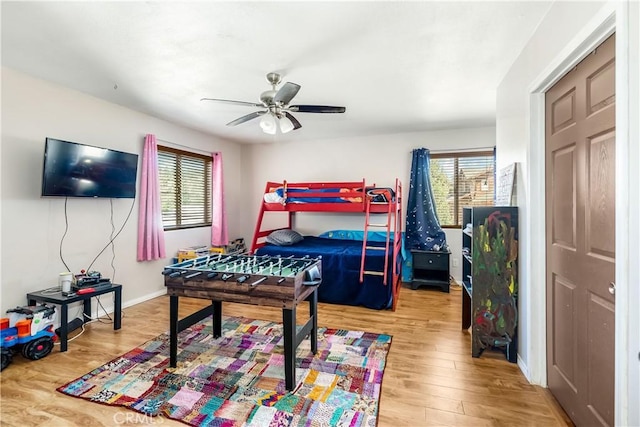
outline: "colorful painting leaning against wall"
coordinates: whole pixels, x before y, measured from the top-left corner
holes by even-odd
[[[517,355],[517,294],[518,290],[517,273],[518,244],[517,237],[517,211],[513,212],[516,218],[512,218],[512,214],[497,208],[484,219],[484,223],[474,225],[473,234],[473,265],[474,289],[472,326],[473,330],[472,355],[477,358],[486,347],[496,347],[504,349],[507,358],[515,363]]]

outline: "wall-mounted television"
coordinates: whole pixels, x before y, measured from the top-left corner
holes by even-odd
[[[119,151],[51,138],[46,138],[45,147],[42,186],[42,196],[82,197],[135,198],[138,155]]]

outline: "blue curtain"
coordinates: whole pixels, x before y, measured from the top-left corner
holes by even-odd
[[[439,223],[436,213],[430,180],[429,163],[429,149],[421,148],[412,151],[412,163],[408,203],[407,207],[405,244],[407,249],[428,250],[446,250],[446,236]]]

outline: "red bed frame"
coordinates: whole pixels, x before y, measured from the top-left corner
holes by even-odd
[[[268,203],[262,199],[251,246],[251,254],[266,244],[265,239],[270,233],[279,229],[291,229],[294,215],[298,212],[314,212],[337,213],[344,212],[364,214],[364,226],[365,236],[370,225],[369,214],[389,214],[388,219],[393,237],[393,241],[387,241],[392,255],[392,275],[393,297],[392,308],[395,312],[402,278],[401,265],[402,198],[402,186],[400,180],[396,179],[394,191],[396,196],[387,202],[372,202],[367,196],[367,190],[378,188],[373,184],[367,184],[364,178],[360,181],[338,182],[267,182],[263,195],[273,191],[277,188],[282,188],[285,201],[287,197],[287,189],[302,188],[309,190],[303,196],[329,200],[337,198],[361,199],[357,202],[340,203],[332,202],[298,203]],[[263,230],[262,226],[265,212],[287,212],[287,226],[274,229]],[[312,192],[317,189],[323,192]]]

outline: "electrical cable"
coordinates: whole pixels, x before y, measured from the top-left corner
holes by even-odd
[[[110,218],[111,230],[110,239],[111,245],[110,243],[112,255],[111,264],[112,272],[113,272],[111,280],[115,283],[116,271],[114,263],[116,254],[115,253],[115,246],[113,242],[114,237],[113,236],[115,229],[113,209],[113,199],[110,199]]]
[[[133,199],[132,202],[130,210],[123,224],[119,230],[116,234],[95,257],[90,264],[85,270],[85,271],[89,272],[92,266],[98,258],[113,242],[123,230],[128,221],[133,210],[133,208],[135,204],[135,199]]]
[[[68,337],[66,342],[70,342],[74,340],[80,336],[85,332],[85,323],[83,323],[81,327],[81,331],[77,334],[72,337]],[[62,343],[57,341],[53,343],[55,344],[53,345],[59,345]]]
[[[98,303],[99,307],[101,307],[105,314],[105,315],[109,320],[109,322],[108,322],[101,320],[101,318],[98,314],[98,317],[99,318],[95,319],[101,323],[113,323],[113,319],[112,318],[102,304],[100,300],[99,296],[96,296],[96,299]]]
[[[113,199],[110,199],[110,217],[111,229],[110,240],[100,252],[95,257],[85,271],[89,271],[92,266],[102,253],[111,245],[112,255],[111,265],[113,273],[112,281],[115,277],[116,271],[114,263],[115,259],[115,247],[114,243],[115,240],[123,230],[131,216],[135,202],[135,198],[132,201],[131,207],[121,227],[114,236],[115,228],[113,206]],[[65,225],[65,229],[60,242],[59,252],[60,258],[67,271],[71,271],[63,258],[62,251],[63,242],[68,232],[69,227],[67,209],[68,198],[65,197],[64,211]],[[97,319],[94,319],[82,313],[83,317],[91,319],[88,323],[98,321],[102,323],[113,323],[114,321],[102,304],[99,297],[96,297],[99,305],[102,309],[109,320],[109,322],[103,321],[99,315]],[[42,292],[55,293],[60,291],[59,287],[51,287]],[[83,322],[82,330],[79,334],[68,340],[69,342],[81,335],[85,330]],[[120,314],[125,314],[122,310]]]
[[[54,286],[56,287],[51,287],[41,291],[39,291],[40,294],[45,295],[51,295],[60,293],[61,289],[60,290],[60,286]]]
[[[90,316],[85,314],[83,310],[78,312],[74,319],[80,317],[88,319],[88,321],[83,321],[83,324],[81,326],[81,331],[77,334],[67,339],[67,342],[71,342],[80,336],[86,331],[85,326],[92,323],[98,322],[108,324],[113,324],[113,319],[109,315],[109,314],[100,302],[99,297],[96,297],[98,303],[105,313],[105,315],[112,321],[108,322],[104,321],[99,317],[97,318],[93,318]],[[60,345],[60,342],[54,342],[54,345]],[[124,318],[124,311],[122,311],[122,315]]]
[[[105,313],[103,317],[107,317],[109,320],[108,322],[101,319],[103,318],[99,316],[98,318],[92,320],[107,324],[111,324],[115,321],[113,319],[108,312],[101,303],[100,299],[100,295],[95,297],[96,298],[98,303]],[[124,310],[120,310],[121,315],[121,319],[125,318],[125,314]]]
[[[67,337],[67,342],[70,342],[74,340],[80,336],[85,332],[85,325],[92,322],[93,318],[92,320],[88,322],[84,322],[84,320],[81,326],[81,331],[77,334],[71,337]],[[73,319],[77,318],[86,317],[91,318],[85,315],[83,311],[81,311],[73,317]],[[58,341],[57,341],[53,343],[55,344],[53,345],[59,345],[62,343]],[[73,333],[74,331],[70,332]]]
[[[62,254],[62,250],[63,242],[67,233],[69,228],[67,210],[67,205],[68,197],[65,197],[64,210],[65,225],[65,229],[62,237],[60,241],[59,252],[60,258],[67,271],[71,271],[71,270],[66,263],[64,259]]]

